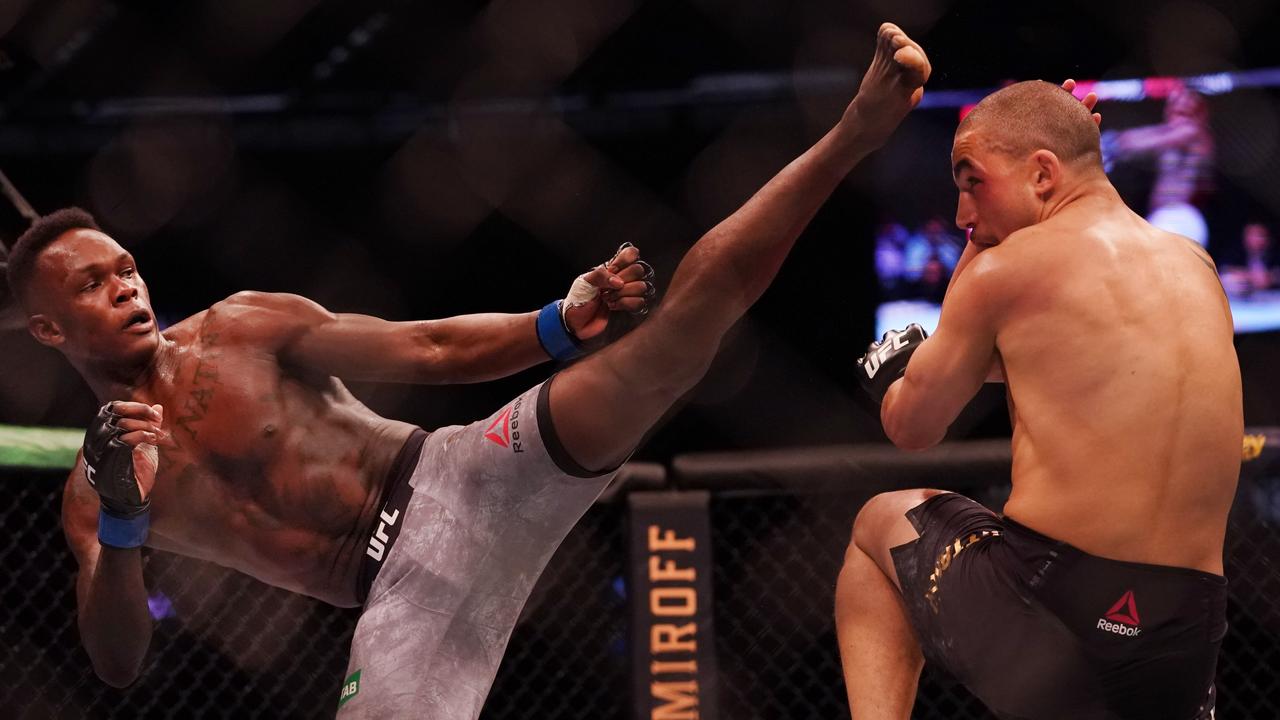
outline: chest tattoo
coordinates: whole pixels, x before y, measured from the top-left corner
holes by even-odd
[[[191,378],[191,389],[183,400],[181,410],[174,422],[187,435],[188,439],[196,439],[198,435],[198,425],[208,412],[211,403],[221,383],[219,379],[218,361],[221,353],[218,344],[219,333],[212,326],[213,313],[209,311],[198,332],[202,352],[197,358]]]

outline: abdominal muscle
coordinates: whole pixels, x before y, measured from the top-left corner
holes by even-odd
[[[157,482],[149,546],[211,562],[240,571],[268,584],[342,606],[355,605],[354,579],[380,492],[394,458],[413,429],[411,425],[379,418],[366,410],[368,425],[353,432],[350,417],[344,418],[341,428],[316,428],[325,421],[314,417],[303,420],[259,459],[235,464],[206,459],[190,465],[182,477]]]

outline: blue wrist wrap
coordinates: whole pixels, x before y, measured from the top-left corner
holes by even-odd
[[[98,535],[99,541],[102,545],[120,549],[124,549],[140,547],[144,544],[148,536],[149,526],[149,511],[145,511],[132,517],[124,518],[110,514],[104,509],[100,511]]]
[[[537,336],[542,347],[550,357],[559,362],[566,362],[579,356],[581,351],[578,341],[571,335],[563,321],[560,310],[562,301],[558,300],[545,306],[540,312],[537,319]]]

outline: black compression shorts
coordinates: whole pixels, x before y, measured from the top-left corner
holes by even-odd
[[[1212,718],[1213,683],[1219,647],[1226,630],[1226,581],[1224,577],[1190,569],[1117,561],[1096,557],[997,515],[964,496],[944,492],[906,513],[921,538],[891,550],[905,603],[926,659],[956,676],[1002,720],[1107,719],[1195,720]]]

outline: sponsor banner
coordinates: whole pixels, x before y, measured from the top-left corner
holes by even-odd
[[[629,495],[630,550],[630,594],[633,640],[633,719],[638,720],[716,720],[718,694],[712,604],[712,556],[710,542],[709,493],[702,491],[675,493],[633,493]]]

